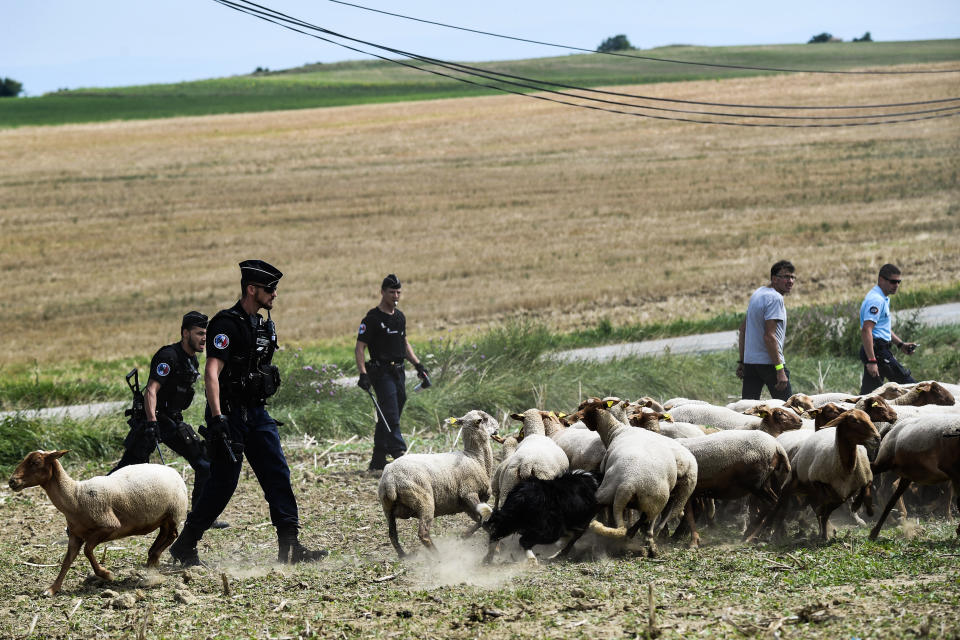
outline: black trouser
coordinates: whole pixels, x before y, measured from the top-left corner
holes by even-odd
[[[373,370],[371,376],[378,403],[383,416],[378,413],[374,437],[374,448],[370,465],[374,468],[382,468],[386,463],[386,455],[397,458],[405,453],[407,446],[400,429],[400,418],[406,400],[405,377],[402,365],[381,365]]]
[[[892,354],[889,341],[873,338],[874,356],[877,361],[878,377],[871,376],[867,371],[867,358],[863,346],[860,347],[859,356],[864,366],[860,391],[861,396],[869,393],[882,385],[884,379],[903,384],[917,382],[912,376],[910,370],[901,365]]]
[[[248,460],[261,487],[269,507],[271,521],[278,531],[296,531],[298,527],[298,509],[290,480],[290,471],[282,449],[277,423],[262,406],[235,409],[227,414],[230,438],[233,443],[244,445],[234,449],[235,462],[231,462],[220,441],[208,442],[211,449],[211,479],[205,486],[193,510],[188,517],[183,531],[198,541],[225,509],[237,487],[244,457]],[[210,418],[209,405],[205,417]]]
[[[194,508],[204,486],[210,477],[210,461],[206,453],[203,442],[188,423],[183,423],[181,413],[169,415],[158,413],[158,440],[184,458],[194,470],[195,476],[190,508]],[[127,465],[148,463],[151,455],[156,449],[152,441],[145,435],[143,422],[132,427],[124,442],[125,450],[120,460],[109,474]]]
[[[766,386],[772,398],[780,399],[786,401],[792,395],[792,391],[788,369],[784,366],[784,371],[787,377],[787,384],[783,390],[778,390],[776,386],[777,382],[777,372],[773,364],[754,364],[744,363],[743,368],[742,391],[742,398],[759,400],[764,386]]]

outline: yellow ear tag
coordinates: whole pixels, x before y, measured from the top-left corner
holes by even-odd
[[[457,424],[458,420],[457,418],[452,417],[448,419],[451,424]]]
[[[555,418],[557,417],[555,413],[552,411],[551,410],[548,414],[549,417]]]
[[[672,420],[673,419],[672,417],[669,413],[665,413],[660,416],[664,419],[668,420]]]
[[[608,400],[606,403],[606,404],[608,408],[612,407],[615,403],[613,400]]]
[[[563,418],[567,416],[568,415],[562,412],[559,412],[557,415],[558,418]]]

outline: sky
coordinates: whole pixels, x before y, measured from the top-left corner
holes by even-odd
[[[25,96],[36,96],[62,88],[103,87],[176,82],[251,73],[257,66],[277,70],[309,63],[361,59],[365,56],[234,11],[211,0],[166,0],[155,4],[126,0],[97,0],[88,4],[70,0],[0,0],[0,75],[22,82]],[[826,31],[847,41],[869,31],[875,41],[960,38],[960,3],[956,0],[809,0],[787,3],[764,0],[632,0],[594,0],[590,2],[548,2],[544,0],[486,0],[482,2],[355,0],[356,4],[433,21],[530,39],[592,49],[609,36],[625,33],[633,45],[645,49],[672,44],[725,45],[806,43],[812,36]],[[324,0],[259,0],[259,4],[336,32],[428,56],[457,61],[483,61],[565,55],[570,51],[463,32],[385,16]]]

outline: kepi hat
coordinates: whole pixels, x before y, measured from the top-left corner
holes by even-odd
[[[399,280],[395,274],[389,274],[383,279],[381,289],[401,289],[401,284]]]
[[[283,274],[273,266],[262,260],[246,260],[238,264],[241,271],[241,283],[245,285],[248,284],[255,284],[267,287],[276,287]]]

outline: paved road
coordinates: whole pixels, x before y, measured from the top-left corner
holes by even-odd
[[[602,362],[618,358],[659,355],[667,351],[676,354],[707,353],[735,348],[737,344],[737,331],[725,331],[720,332],[630,343],[625,343],[557,352],[550,354],[550,358],[566,362],[581,360]],[[49,408],[16,412],[0,412],[0,419],[17,414],[27,418],[55,419],[69,417],[74,419],[121,413],[130,403],[125,401]],[[960,324],[960,303],[951,303],[922,308],[917,319],[921,324],[932,326],[951,324]],[[352,386],[357,381],[354,376],[340,379],[336,382],[342,386]],[[894,311],[894,317],[901,315],[911,316],[916,310]],[[411,377],[414,372],[407,372]]]

